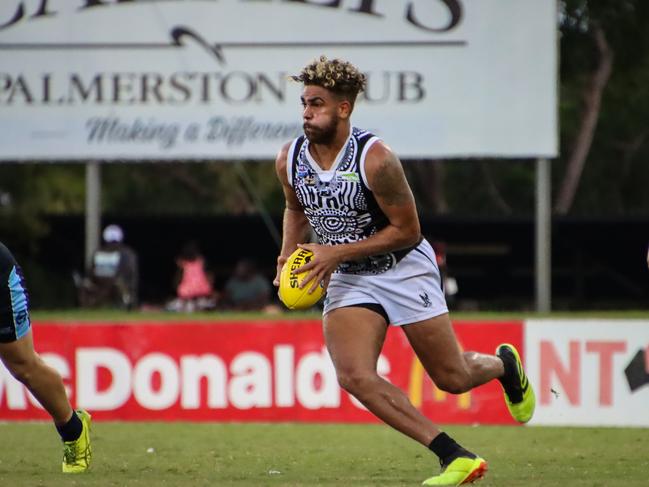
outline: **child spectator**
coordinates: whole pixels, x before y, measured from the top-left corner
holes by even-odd
[[[217,301],[217,295],[214,290],[211,277],[207,272],[205,268],[205,260],[196,242],[191,241],[187,243],[183,248],[180,255],[176,261],[178,269],[178,284],[176,290],[176,299],[167,305],[167,309],[171,311],[180,311],[189,312],[206,310],[215,308]]]

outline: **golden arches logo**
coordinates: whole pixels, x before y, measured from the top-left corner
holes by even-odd
[[[420,408],[423,402],[424,386],[424,370],[423,366],[415,354],[410,368],[409,387],[408,394],[411,402],[415,407]],[[457,405],[460,410],[466,410],[470,409],[472,400],[470,391],[465,393],[457,395]],[[432,398],[434,402],[443,402],[447,400],[448,393],[439,389],[431,380],[432,387]]]

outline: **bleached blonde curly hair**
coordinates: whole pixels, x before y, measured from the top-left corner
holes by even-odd
[[[338,59],[329,59],[323,55],[306,66],[301,71],[298,75],[290,76],[293,81],[300,82],[306,85],[315,85],[323,87],[333,92],[350,100],[353,105],[358,94],[366,89],[366,76],[357,69],[354,65],[349,62]]]

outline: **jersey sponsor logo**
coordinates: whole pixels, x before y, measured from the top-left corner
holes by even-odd
[[[345,172],[343,173],[338,173],[337,176],[337,180],[340,181],[344,181],[357,183],[360,182],[360,178],[357,172]]]

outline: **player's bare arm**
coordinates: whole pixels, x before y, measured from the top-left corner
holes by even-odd
[[[413,195],[407,182],[401,162],[387,146],[381,142],[377,142],[369,150],[365,164],[365,170],[369,185],[377,202],[389,221],[388,225],[374,235],[364,240],[354,243],[332,246],[325,246],[314,244],[302,244],[298,246],[314,251],[315,259],[295,272],[312,271],[302,284],[303,285],[313,280],[312,287],[322,280],[327,285],[331,274],[341,262],[398,250],[415,245],[420,238],[420,227]]]
[[[397,250],[413,246],[420,240],[421,232],[414,197],[405,176],[401,162],[388,146],[379,141],[372,146],[367,157],[365,168],[369,186],[372,191],[377,202],[389,221],[388,226],[366,241],[378,248],[369,253],[356,256],[352,254],[350,258],[356,258],[362,256]]]
[[[287,258],[297,247],[298,243],[305,241],[309,232],[309,225],[293,189],[288,182],[287,171],[287,156],[290,143],[286,143],[281,149],[277,157],[275,165],[277,176],[281,184],[285,198],[285,208],[283,216],[283,237],[281,250],[277,260],[277,269],[275,278],[273,282],[274,286],[279,286],[279,277],[283,266]]]

